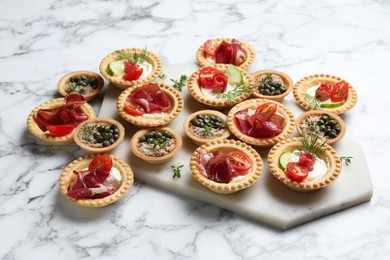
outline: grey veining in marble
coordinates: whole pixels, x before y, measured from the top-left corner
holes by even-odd
[[[390,254],[390,199],[388,162],[390,94],[389,82],[390,50],[390,2],[384,0],[306,1],[232,1],[147,0],[129,1],[55,1],[0,0],[0,211],[0,258],[8,259],[156,259],[386,259]],[[102,209],[87,209],[71,204],[60,196],[58,188],[59,173],[67,164],[85,153],[73,145],[54,147],[36,140],[26,130],[26,119],[32,109],[47,100],[57,97],[56,85],[61,76],[70,71],[82,69],[97,71],[101,59],[113,50],[128,47],[146,47],[159,55],[165,64],[194,63],[196,49],[206,40],[214,37],[233,37],[245,40],[255,48],[257,57],[250,71],[261,69],[277,69],[287,73],[296,81],[304,76],[316,73],[335,74],[348,80],[358,92],[358,103],[354,109],[343,116],[348,126],[346,135],[363,146],[374,187],[374,195],[370,202],[328,216],[284,232],[269,227],[206,203],[184,198],[139,182],[132,189],[121,201]],[[99,111],[103,93],[91,104]]]

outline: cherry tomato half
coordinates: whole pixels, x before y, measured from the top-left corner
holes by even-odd
[[[104,155],[99,155],[94,158],[91,162],[88,167],[88,169],[91,173],[94,169],[104,170],[103,171],[109,172],[111,169],[113,164],[112,160],[110,156],[106,154],[102,154]]]
[[[75,129],[76,125],[49,125],[48,124],[47,129],[52,135],[57,136],[63,136],[69,134]]]
[[[304,166],[302,165],[298,162],[288,162],[286,166],[286,171],[287,175],[292,181],[301,182],[307,178],[308,174],[308,169]]]
[[[276,113],[277,109],[277,105],[274,103],[269,102],[261,105],[257,108],[255,114],[262,114],[268,117]]]
[[[330,94],[330,98],[332,102],[340,102],[346,100],[348,96],[349,85],[345,82],[337,82],[333,87]]]
[[[143,68],[141,68],[135,63],[128,61],[126,62],[124,62],[124,71],[125,73],[122,77],[122,79],[129,81],[134,80],[136,80],[140,78],[142,74],[143,70]]]
[[[204,67],[206,68],[202,68],[199,73],[199,77],[198,82],[201,87],[210,88],[212,88],[214,85],[214,76],[217,75],[222,74],[222,72],[215,68],[211,67]]]
[[[210,39],[206,41],[203,46],[204,46],[204,51],[205,51],[207,55],[214,56],[216,56],[216,51],[219,45],[219,44],[216,40]]]
[[[329,83],[321,83],[319,87],[316,89],[315,94],[315,98],[320,101],[325,101],[329,99],[330,95],[330,94],[332,87]]]
[[[124,107],[124,110],[129,114],[135,116],[141,116],[146,113],[145,112],[143,108],[139,105],[135,104],[129,100],[126,100]]]
[[[228,159],[230,164],[235,171],[239,171],[240,172],[249,170],[252,166],[252,162],[250,158],[244,153],[239,151],[233,151],[228,153]]]

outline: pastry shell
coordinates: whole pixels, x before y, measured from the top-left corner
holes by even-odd
[[[73,137],[76,144],[80,147],[86,151],[93,153],[106,153],[111,151],[117,147],[122,141],[124,137],[125,131],[123,125],[119,122],[113,119],[109,118],[93,118],[95,119],[90,119],[83,122],[74,130],[74,135]],[[114,124],[118,127],[119,131],[119,136],[117,140],[112,144],[110,146],[97,148],[98,147],[93,147],[89,145],[81,139],[79,135],[82,130],[83,132],[83,127],[88,124],[96,124],[99,123]]]
[[[215,99],[208,97],[202,92],[201,88],[198,83],[199,75],[201,69],[200,69],[191,75],[188,81],[188,89],[190,94],[194,99],[203,104],[209,107],[217,109],[229,108],[238,103],[244,100],[249,97],[252,93],[245,93],[231,100],[221,99]],[[250,77],[248,73],[242,69],[238,67],[242,74],[243,75],[244,83],[251,85]],[[223,73],[228,69],[228,65],[224,64],[217,64],[213,66],[207,66],[215,68],[219,70]]]
[[[332,145],[336,143],[342,139],[345,134],[346,130],[346,126],[344,121],[337,114],[327,111],[313,110],[311,110],[304,113],[297,118],[296,123],[296,128],[299,134],[302,135],[302,131],[300,126],[303,121],[309,116],[316,116],[320,117],[321,115],[325,113],[329,115],[332,118],[337,121],[337,122],[340,127],[340,131],[336,137],[331,139],[327,139],[327,144]],[[321,138],[320,135],[319,138]]]
[[[130,146],[131,150],[135,156],[141,159],[150,164],[161,164],[167,162],[179,152],[182,146],[182,139],[181,137],[177,132],[172,129],[168,127],[160,127],[162,128],[145,129],[137,131],[133,136],[130,141]],[[163,156],[156,157],[154,156],[148,156],[138,150],[137,147],[140,137],[141,137],[148,132],[156,130],[162,132],[171,132],[175,141],[175,147],[170,153]]]
[[[219,193],[223,194],[227,194],[234,193],[247,188],[256,182],[262,174],[263,164],[262,160],[260,156],[255,149],[248,145],[242,142],[234,140],[225,139],[221,140],[215,140],[204,144],[195,150],[191,157],[190,162],[190,168],[191,172],[196,180],[203,185],[213,191]],[[199,162],[198,162],[200,154],[207,152],[214,151],[219,150],[233,151],[235,150],[243,152],[252,160],[253,164],[250,170],[243,179],[237,181],[233,181],[229,183],[219,183],[211,180],[206,177],[202,172],[199,166]]]
[[[118,51],[115,51],[106,56],[101,62],[99,68],[100,72],[106,79],[112,83],[117,87],[121,89],[126,89],[130,87],[130,86],[147,84],[157,78],[161,73],[163,68],[161,59],[157,55],[150,51],[137,48],[129,48],[120,50],[130,54],[145,52],[149,55],[146,61],[152,65],[153,69],[151,73],[147,77],[135,80],[130,81],[124,80],[115,76],[110,75],[107,70],[107,67],[110,62],[117,60],[119,60]]]
[[[29,130],[33,135],[42,140],[54,145],[67,145],[73,141],[73,135],[74,131],[68,135],[60,136],[52,136],[42,131],[34,121],[34,113],[41,109],[50,109],[59,107],[63,105],[66,99],[63,98],[59,98],[50,100],[43,103],[37,107],[32,110],[28,117],[27,122],[27,126]],[[81,105],[82,111],[87,114],[89,119],[95,118],[96,114],[92,107],[87,102]]]
[[[339,175],[342,169],[341,161],[335,150],[331,146],[326,144],[322,147],[327,150],[318,157],[326,162],[328,166],[328,170],[326,174],[322,177],[316,180],[305,180],[301,182],[292,181],[283,170],[279,168],[278,163],[279,157],[283,152],[288,151],[300,150],[302,147],[302,137],[297,138],[292,138],[284,140],[276,144],[270,151],[267,158],[268,166],[271,173],[280,181],[285,185],[290,188],[297,191],[302,192],[307,192],[317,190],[322,188],[328,185],[336,179]]]
[[[251,80],[253,84],[255,87],[255,89],[258,88],[258,82],[262,76],[267,74],[271,74],[279,76],[282,80],[285,87],[286,87],[286,91],[283,93],[279,95],[273,95],[275,96],[269,95],[264,95],[255,90],[252,94],[255,98],[259,98],[268,99],[276,101],[281,101],[292,91],[293,87],[293,80],[286,74],[282,72],[273,70],[261,70],[254,72],[251,76]]]
[[[332,112],[336,114],[341,114],[351,109],[356,105],[357,99],[357,94],[355,90],[350,83],[339,77],[327,74],[317,74],[313,75],[307,76],[301,79],[294,85],[293,90],[293,94],[295,99],[300,106],[307,110],[311,110],[315,109],[313,104],[305,100],[304,94],[308,89],[321,83],[328,83],[332,86],[338,82],[342,81],[347,83],[349,86],[348,96],[344,104],[341,106],[333,108],[319,108],[319,110],[327,111]]]
[[[272,146],[278,142],[287,138],[293,133],[295,124],[295,118],[292,112],[285,106],[279,102],[265,99],[251,99],[243,102],[237,105],[231,109],[228,115],[228,126],[230,130],[236,137],[245,142],[255,147],[268,147]],[[282,132],[278,135],[274,137],[266,138],[257,138],[249,136],[243,133],[236,124],[235,119],[235,114],[239,111],[249,108],[255,110],[261,105],[270,102],[277,104],[277,113],[284,117],[285,123]]]
[[[256,57],[256,55],[254,49],[247,43],[241,40],[239,40],[241,47],[245,53],[247,57],[245,61],[245,62],[238,66],[239,67],[243,69],[246,69],[253,64]],[[210,64],[207,60],[204,54],[204,45],[202,44],[198,49],[196,53],[196,58],[199,65],[203,67],[204,66],[211,66],[216,64]],[[216,40],[219,44],[223,41],[226,41],[227,43],[231,43],[233,39],[231,38],[217,38],[213,40]]]
[[[115,202],[124,196],[130,189],[134,181],[134,176],[132,170],[128,164],[124,161],[116,156],[110,155],[113,161],[113,167],[117,168],[120,172],[122,177],[121,184],[117,191],[113,194],[109,196],[103,198],[95,199],[82,199],[76,200],[72,199],[67,196],[68,192],[68,188],[71,182],[76,179],[76,175],[73,172],[73,170],[79,171],[83,169],[87,168],[91,161],[100,154],[93,155],[89,155],[79,158],[67,165],[61,174],[59,184],[61,194],[66,198],[75,203],[81,206],[90,207],[102,207],[110,204]]]
[[[125,103],[127,98],[133,90],[144,85],[136,85],[129,88],[125,90],[118,96],[117,103],[117,110],[121,117],[127,121],[139,127],[144,127],[148,128],[153,127],[165,126],[171,122],[175,118],[179,115],[184,106],[184,101],[180,93],[171,87],[167,85],[160,83],[152,83],[156,85],[161,89],[164,90],[173,105],[172,109],[168,112],[166,117],[156,118],[146,118],[142,116],[135,116],[131,115],[124,110]]]
[[[80,70],[81,71],[77,71],[71,72],[63,76],[59,81],[57,85],[57,89],[59,93],[63,96],[67,96],[69,93],[65,91],[65,86],[68,84],[71,77],[85,75],[89,78],[91,77],[95,77],[98,83],[97,88],[90,92],[85,94],[82,94],[87,101],[91,100],[97,96],[104,86],[104,81],[102,77],[98,74],[92,71]]]
[[[224,114],[218,111],[212,110],[202,110],[191,114],[187,117],[183,125],[184,131],[189,138],[197,145],[201,145],[212,140],[215,140],[224,139],[228,138],[231,134],[227,126],[227,116]],[[190,130],[190,122],[192,119],[197,117],[197,115],[202,115],[215,116],[221,119],[222,122],[225,126],[225,130],[223,134],[221,136],[212,138],[213,139],[203,138],[199,137],[193,134]]]

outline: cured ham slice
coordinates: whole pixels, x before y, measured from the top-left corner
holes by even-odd
[[[224,41],[219,45],[216,51],[216,63],[231,64],[238,66],[245,62],[246,58],[246,55],[239,41],[235,39],[233,39],[231,44],[228,43]]]

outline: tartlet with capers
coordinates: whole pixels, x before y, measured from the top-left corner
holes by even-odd
[[[253,96],[257,98],[272,99],[270,100],[280,101],[289,94],[292,90],[293,86],[293,82],[291,78],[286,74],[282,72],[278,71],[270,70],[263,70],[257,71],[250,76],[254,86]]]

